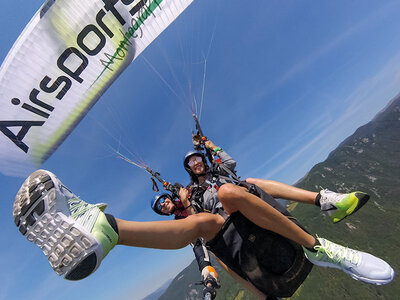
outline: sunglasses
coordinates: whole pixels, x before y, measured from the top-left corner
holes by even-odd
[[[195,156],[194,159],[190,159],[188,163],[189,166],[192,167],[194,166],[195,162],[199,163],[200,161],[201,163],[202,159],[200,156]]]
[[[165,201],[165,198],[163,198],[159,200],[157,204],[157,210],[160,211],[161,211],[162,207],[162,205]]]

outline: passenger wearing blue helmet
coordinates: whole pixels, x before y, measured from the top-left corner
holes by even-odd
[[[189,201],[189,191],[182,187],[179,192],[179,198],[172,196],[167,193],[155,196],[151,201],[151,209],[158,214],[166,216],[174,215],[174,219],[182,219],[187,217],[190,215],[196,213],[192,205]],[[201,238],[191,244],[200,271],[202,275],[203,282],[208,283],[215,287],[219,286],[217,271],[212,267],[209,254],[205,246],[205,241]]]
[[[174,215],[175,219],[180,219],[185,218],[189,215],[194,213],[193,208],[188,199],[188,190],[184,188],[180,188],[180,198],[174,197],[167,193],[155,196],[151,201],[151,209],[158,214],[167,216]]]

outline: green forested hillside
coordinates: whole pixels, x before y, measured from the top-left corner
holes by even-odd
[[[345,192],[352,190],[361,190],[367,192],[371,195],[370,201],[354,215],[337,224],[330,224],[328,217],[321,216],[320,212],[315,208],[302,205],[295,206],[293,213],[310,231],[344,245],[371,253],[388,261],[397,272],[400,268],[400,207],[399,203],[400,197],[400,98],[393,100],[385,111],[376,116],[374,120],[361,127],[335,150],[329,156],[325,161],[313,167],[310,172],[296,185],[305,189],[316,190],[323,188]],[[400,299],[400,283],[397,276],[391,284],[383,286],[375,286],[353,280],[338,270],[315,268],[298,293],[297,299],[315,299],[320,298],[331,299]]]
[[[199,270],[195,259],[191,264],[176,276],[173,281],[163,295],[158,300],[185,300],[202,300],[204,285],[196,285],[201,279],[201,274]],[[216,261],[212,259],[212,263],[218,273],[221,284],[221,288],[217,290],[217,299],[255,300],[256,298],[249,292],[239,285],[226,273],[222,269]]]

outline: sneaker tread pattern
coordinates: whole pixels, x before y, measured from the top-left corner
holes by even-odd
[[[25,181],[16,196],[13,208],[14,221],[20,232],[30,241],[38,246],[48,258],[49,263],[57,274],[60,275],[73,271],[73,267],[81,262],[88,256],[94,252],[90,250],[97,242],[76,225],[74,221],[63,213],[56,211],[56,195],[55,184],[50,176],[43,170],[38,170],[29,176]]]

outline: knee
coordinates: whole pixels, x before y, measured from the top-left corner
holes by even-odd
[[[225,221],[221,216],[217,214],[204,213],[200,213],[198,214],[189,216],[187,219],[189,219],[189,217],[192,222],[194,222],[197,235],[197,236],[206,238],[207,240],[211,240],[221,229]]]
[[[228,183],[227,183],[223,185],[222,185],[218,191],[218,199],[223,203],[228,201],[232,201],[237,197],[238,193],[240,190],[238,187],[232,184]]]
[[[218,198],[227,213],[230,214],[238,210],[240,205],[240,202],[242,202],[244,197],[247,192],[245,188],[239,187],[235,185],[227,183],[221,186],[218,192]]]
[[[193,222],[195,228],[200,231],[198,233],[200,234],[206,231],[211,229],[216,226],[220,225],[218,215],[216,215],[208,213],[198,213],[200,214],[191,215],[186,218],[186,220],[191,220],[189,221]]]

